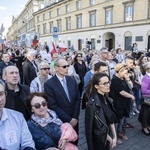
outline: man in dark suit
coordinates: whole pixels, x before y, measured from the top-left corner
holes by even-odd
[[[56,75],[54,76],[45,83],[44,86],[45,93],[46,93],[48,97],[49,107],[56,112],[58,116],[63,122],[67,122],[71,124],[77,132],[78,134],[78,120],[80,108],[80,94],[78,90],[77,84],[74,78],[70,76],[66,76],[68,75],[68,68],[69,66],[67,62],[64,58],[59,58],[55,61],[54,65],[56,73]],[[66,92],[65,91],[64,84],[64,80],[66,81],[68,93]]]

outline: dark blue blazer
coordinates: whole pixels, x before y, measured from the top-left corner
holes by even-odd
[[[74,118],[78,119],[79,114],[80,110],[80,103],[81,99],[80,98],[80,94],[78,90],[77,84],[74,78],[70,76],[66,76],[66,80],[68,88],[69,93],[70,101],[69,101],[62,85],[56,75],[54,76],[48,80],[46,82],[44,85],[44,90],[48,97],[48,104],[49,108],[55,111],[60,119],[64,122],[70,122],[72,118]]]

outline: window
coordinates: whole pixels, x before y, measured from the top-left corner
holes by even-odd
[[[61,30],[61,19],[60,19],[58,20],[57,21],[57,29],[59,33]]]
[[[41,21],[40,20],[40,17],[38,15],[37,17],[37,22]]]
[[[81,1],[77,1],[76,4],[76,8],[77,10],[81,9]]]
[[[66,19],[66,30],[71,30],[71,18],[69,17],[67,18]]]
[[[90,5],[95,5],[95,0],[90,0]]]
[[[96,11],[92,11],[91,13],[90,11],[90,27],[96,26]]]
[[[51,0],[50,2],[51,4],[55,3],[55,0]]]
[[[43,34],[46,34],[47,30],[46,27],[46,23],[44,23],[43,26]]]
[[[43,14],[43,22],[45,19],[45,14]]]
[[[112,8],[108,8],[110,9],[106,9],[105,12],[105,18],[106,24],[112,24]]]
[[[125,20],[126,22],[134,20],[133,19],[133,5],[128,5],[130,6],[125,6]]]
[[[57,8],[57,16],[60,16],[60,8]]]
[[[66,5],[66,13],[69,13],[70,11],[70,5]]]
[[[76,18],[77,25],[77,29],[82,28],[82,15],[77,15]]]
[[[40,33],[40,25],[38,25],[37,28],[37,32]]]
[[[53,21],[49,22],[49,25],[50,33],[53,33]]]
[[[49,13],[49,17],[51,20],[52,16],[52,11],[50,11]]]

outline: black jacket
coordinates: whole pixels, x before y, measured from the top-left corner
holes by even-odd
[[[26,103],[26,99],[29,94],[30,90],[28,86],[24,85],[18,84],[19,90],[18,92],[14,92],[14,91],[8,89],[7,84],[6,87],[6,101],[5,108],[7,108],[15,110],[21,112],[24,116],[26,120],[26,121],[30,119],[31,115],[30,111],[27,106]],[[19,107],[21,108],[16,108],[16,99],[20,100],[22,102],[22,106]]]
[[[23,78],[24,84],[30,86],[31,81],[36,77],[37,77],[37,74],[33,65],[28,59],[26,59],[23,65]],[[34,63],[36,67],[37,67],[35,63]]]
[[[107,139],[107,135],[109,132],[109,125],[107,120],[106,119],[103,108],[102,107],[101,100],[100,102],[99,97],[97,93],[95,93],[90,99],[88,102],[86,109],[85,116],[85,125],[86,137],[88,146],[88,150],[94,150],[93,142],[96,140],[102,144],[106,145]],[[108,100],[107,101],[113,110],[112,99],[107,96],[108,97],[104,97]],[[115,111],[114,109],[113,111]]]

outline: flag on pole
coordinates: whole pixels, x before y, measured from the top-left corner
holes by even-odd
[[[65,52],[67,48],[64,43],[61,42],[58,44],[60,52]]]
[[[50,42],[49,50],[51,55],[52,57],[54,53],[57,53],[54,43],[55,42]]]

